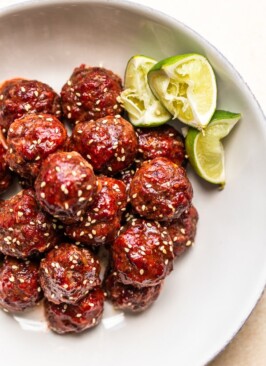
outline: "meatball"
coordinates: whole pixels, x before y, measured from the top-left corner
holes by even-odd
[[[42,294],[38,279],[38,265],[35,263],[28,261],[30,260],[25,261],[10,257],[6,257],[0,267],[0,307],[7,311],[16,312],[20,312],[37,304],[42,299]]]
[[[97,188],[97,181],[91,166],[81,155],[76,152],[57,152],[48,156],[41,166],[40,172],[35,182],[36,195],[41,207],[49,213],[67,224],[75,223],[80,220],[86,209],[93,201]]]
[[[102,317],[104,305],[104,296],[103,291],[100,287],[96,287],[89,292],[85,297],[76,304],[55,304],[46,300],[44,304],[45,308],[45,312],[48,323],[50,329],[57,333],[61,334],[68,333],[79,333],[95,326],[99,323]]]
[[[166,223],[166,227],[172,239],[174,246],[174,255],[179,256],[185,252],[193,243],[195,238],[198,219],[198,213],[195,207],[192,206],[184,212],[179,218],[168,223]]]
[[[61,92],[62,106],[64,116],[73,123],[75,123],[104,117],[108,115],[116,115],[121,113],[122,109],[120,105],[117,101],[117,98],[120,94],[122,90],[122,83],[120,77],[115,74],[111,71],[100,67],[89,67],[83,64],[75,69],[67,83],[63,87]]]
[[[169,234],[158,222],[150,222],[143,219],[132,219],[124,228],[121,233],[114,242],[112,248],[113,271],[117,272],[118,280],[126,285],[131,285],[139,287],[154,286],[158,284],[170,273],[173,268],[173,244]]]
[[[160,293],[162,285],[162,282],[157,285],[153,286],[143,287],[139,288],[131,285],[126,285],[118,281],[116,272],[111,272],[105,280],[105,289],[107,293],[107,296],[113,304],[115,308],[127,311],[136,312],[140,312],[146,310],[149,306],[153,304],[158,297]]]
[[[11,173],[8,168],[8,166],[6,162],[6,148],[7,148],[5,140],[2,134],[1,129],[0,132],[0,194],[1,194],[6,191],[9,186],[11,185],[12,181],[12,177]]]
[[[0,249],[4,254],[20,258],[24,258],[34,254],[41,253],[56,245],[58,241],[57,229],[58,227],[47,214],[41,211],[36,201],[35,192],[31,189],[23,190],[16,195],[7,200],[3,201],[0,206]]]
[[[96,286],[100,285],[100,276],[99,278],[100,268],[99,262],[88,249],[80,248],[73,244],[64,243],[59,246],[51,250],[41,262],[40,269],[40,282],[46,298],[50,301],[56,304],[64,302],[70,304],[74,304],[87,295],[90,290]]]
[[[5,81],[0,87],[0,125],[6,132],[13,121],[26,115],[27,114],[35,113],[36,114],[43,113],[55,115],[59,118],[61,117],[61,110],[59,97],[51,87],[39,81],[34,80],[16,79]]]
[[[104,177],[98,177],[98,183],[100,188],[93,203],[86,212],[81,222],[76,224],[72,225],[66,227],[66,235],[80,243],[91,245],[101,245],[109,243],[115,239],[120,228],[120,224],[121,214],[125,209],[127,201],[126,188],[123,182],[112,178]]]
[[[138,128],[137,130],[139,145],[138,151],[139,153],[139,157],[143,160],[149,160],[153,159],[157,157],[164,157],[170,160],[178,165],[182,165],[184,161],[185,157],[185,153],[184,140],[181,134],[172,127],[167,125],[164,125],[159,127],[142,129]]]
[[[95,171],[108,175],[113,175],[120,171],[125,169],[131,165],[135,158],[137,146],[137,138],[134,129],[130,123],[121,117],[115,117],[110,116],[93,121],[80,123],[73,129],[72,139],[73,149],[78,152],[91,163]]]
[[[133,207],[139,215],[152,220],[168,221],[177,218],[186,210],[190,207],[193,193],[191,184],[187,177],[185,170],[168,159],[159,157],[150,161],[144,162],[133,178],[130,187],[130,200]]]
[[[55,116],[44,114],[34,115],[36,114],[29,114],[13,122],[8,130],[7,141],[8,150],[6,156],[7,162],[12,169],[14,171],[24,178],[27,179],[35,178],[38,174],[43,161],[48,155],[64,148],[67,138],[67,132],[63,125]]]

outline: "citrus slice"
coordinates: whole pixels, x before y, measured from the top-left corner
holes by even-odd
[[[157,61],[151,58],[141,55],[136,55],[129,60],[127,66],[125,74],[125,89],[120,96],[120,101],[127,112],[131,123],[135,126],[142,127],[150,127],[163,124],[171,118],[171,115],[155,97],[151,91],[147,79],[147,74],[151,67],[157,63]]]
[[[198,175],[207,181],[214,184],[219,184],[223,187],[225,184],[225,172],[224,151],[223,146],[220,140],[227,136],[241,117],[242,115],[225,111],[217,110],[214,114],[211,121],[204,131],[199,131],[193,128],[189,128],[185,142],[186,150],[190,163]]]
[[[154,65],[148,74],[148,79],[149,85],[154,94],[174,117],[186,124],[201,130],[207,126],[216,108],[217,89],[215,76],[212,68],[208,61],[204,56],[197,54],[185,54],[168,58],[161,61]]]

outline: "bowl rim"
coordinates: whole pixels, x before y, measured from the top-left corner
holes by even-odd
[[[258,110],[256,111],[260,119],[260,122],[266,124],[266,111],[264,112],[260,104],[245,80],[230,61],[216,47],[203,36],[192,28],[176,18],[159,10],[146,5],[144,5],[135,0],[64,0],[23,0],[18,3],[0,7],[0,19],[17,11],[24,11],[28,9],[37,9],[41,7],[70,5],[77,6],[84,4],[107,5],[112,6],[150,16],[158,21],[162,21],[176,28],[183,28],[187,33],[198,41],[206,44],[224,64],[225,63],[230,70],[238,80],[245,88],[247,93],[251,96],[253,102],[257,106]],[[266,278],[265,278],[263,287],[258,292],[255,302],[249,310],[247,314],[244,314],[242,320],[228,339],[225,340],[223,345],[214,351],[209,353],[202,366],[208,364],[212,361],[229,345],[250,317],[255,308],[265,291],[266,287]]]

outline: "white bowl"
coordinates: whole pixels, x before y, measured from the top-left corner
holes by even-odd
[[[82,63],[106,66],[122,76],[128,59],[137,52],[159,59],[176,54],[191,52],[198,52],[207,56],[214,68],[218,83],[218,107],[243,114],[242,120],[226,141],[227,186],[222,192],[204,183],[191,172],[190,176],[194,187],[194,201],[200,215],[196,244],[187,254],[175,263],[175,270],[167,280],[163,292],[157,302],[146,312],[137,316],[124,315],[107,306],[103,322],[96,329],[79,336],[57,336],[47,330],[41,310],[13,317],[1,312],[0,317],[0,358],[10,365],[18,364],[22,366],[34,364],[43,365],[83,365],[104,366],[169,365],[196,366],[205,364],[227,344],[247,318],[263,290],[266,280],[265,218],[266,196],[265,191],[266,169],[265,159],[266,147],[266,135],[265,120],[259,106],[247,86],[226,59],[212,46],[189,28],[177,21],[152,10],[138,5],[116,1],[45,1],[31,2],[4,10],[0,13],[0,80],[21,76],[46,82],[59,91],[74,67]]]

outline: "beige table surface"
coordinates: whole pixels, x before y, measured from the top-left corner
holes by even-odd
[[[257,98],[265,113],[266,111],[266,73],[265,69],[266,59],[266,0],[260,0],[181,0],[138,0],[139,3],[152,7],[172,16],[183,22],[201,34],[220,50],[231,62],[244,78]],[[249,318],[239,333],[220,355],[212,362],[209,366],[266,366],[266,294],[264,294]],[[0,0],[0,12],[1,7],[15,3],[21,2],[21,0]]]

